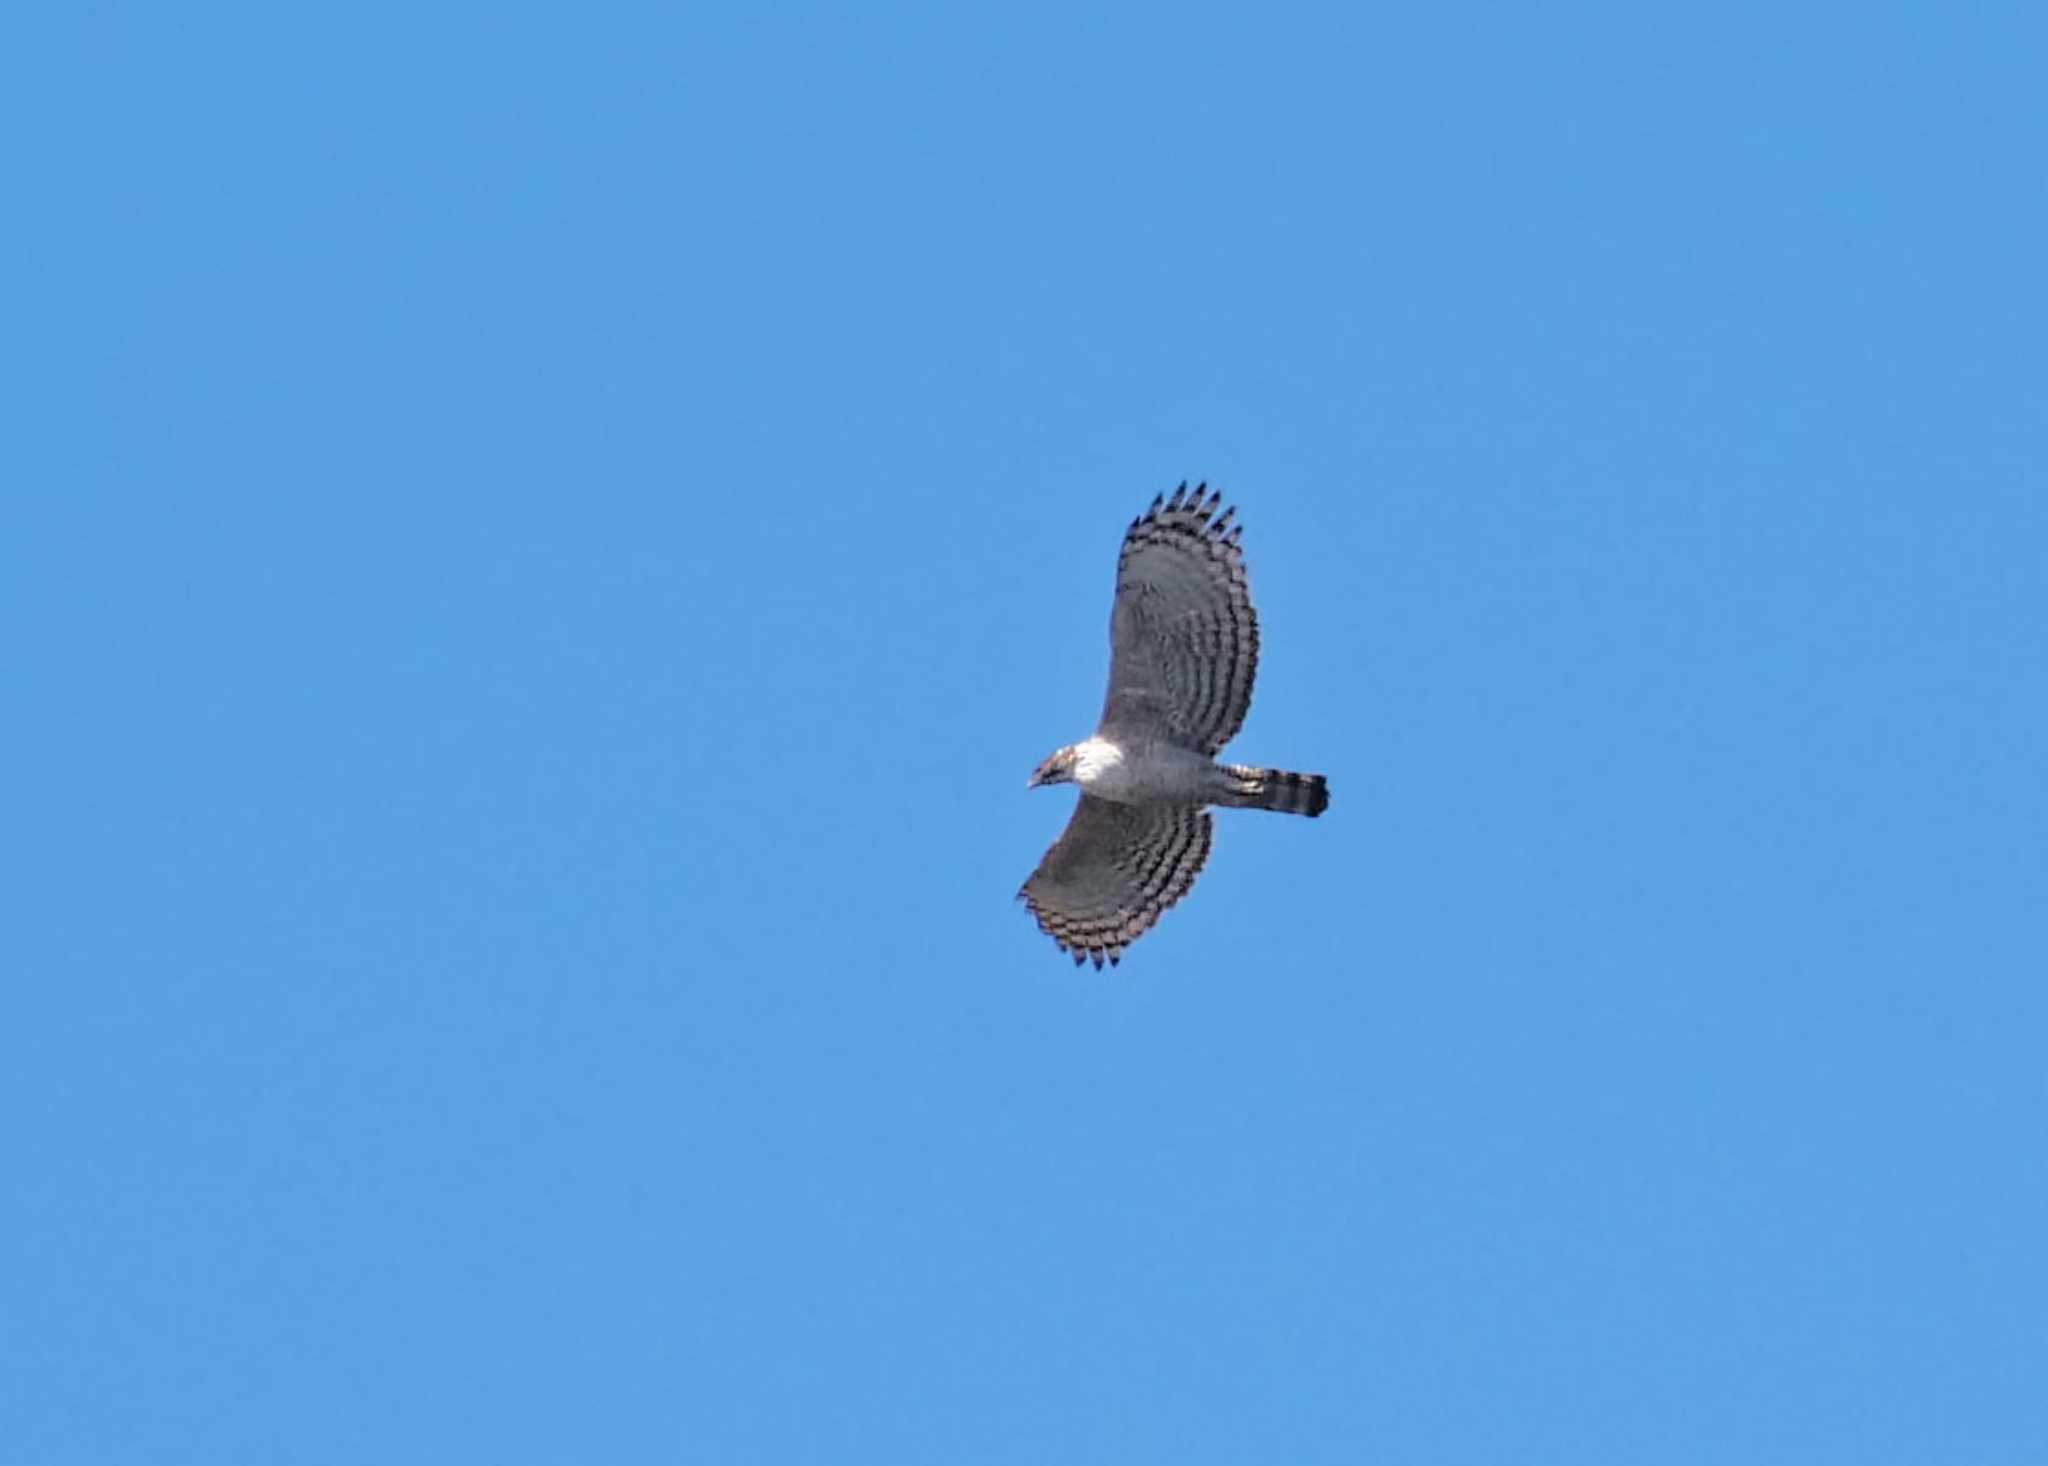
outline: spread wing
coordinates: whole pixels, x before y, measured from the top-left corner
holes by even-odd
[[[1120,731],[1144,740],[1158,738],[1214,756],[1240,729],[1250,704],[1259,646],[1257,618],[1250,597],[1237,525],[1230,524],[1233,509],[1216,514],[1221,495],[1182,486],[1168,499],[1156,498],[1148,511],[1132,522],[1121,548],[1111,626],[1112,671],[1101,727],[1107,737]]]
[[[1079,963],[1091,958],[1099,970],[1106,959],[1111,964],[1191,887],[1210,850],[1211,817],[1197,806],[1118,804],[1083,793],[1064,831],[1020,892],[1043,931]]]

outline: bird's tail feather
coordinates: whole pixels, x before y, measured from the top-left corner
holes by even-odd
[[[1322,814],[1330,802],[1325,776],[1241,765],[1223,765],[1231,786],[1218,802],[1233,807],[1255,808],[1314,817]]]

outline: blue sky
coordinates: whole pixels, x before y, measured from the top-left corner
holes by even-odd
[[[0,233],[0,743],[8,824],[0,1080],[0,1466],[149,1462],[2012,1462],[2048,1459],[2048,931],[2044,931],[2048,22],[2031,6],[476,6],[49,8],[15,21],[0,71],[9,224]],[[1267,647],[1239,757],[1330,774],[1328,818],[1225,814],[1201,885],[1111,975],[1071,969],[1011,899],[1072,803],[1023,779],[1099,710],[1115,540],[1132,513],[1183,478],[1211,480],[1239,506]]]

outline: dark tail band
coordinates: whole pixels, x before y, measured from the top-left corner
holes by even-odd
[[[1225,765],[1234,787],[1222,803],[1237,807],[1257,808],[1312,817],[1321,815],[1329,804],[1327,781],[1323,775],[1298,773],[1275,769],[1236,765]]]

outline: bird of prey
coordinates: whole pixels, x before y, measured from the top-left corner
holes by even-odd
[[[1124,950],[1190,889],[1211,848],[1210,804],[1319,816],[1330,802],[1325,776],[1219,762],[1214,757],[1239,730],[1249,708],[1259,647],[1258,620],[1251,601],[1233,508],[1217,513],[1221,495],[1183,485],[1132,521],[1121,547],[1111,622],[1111,669],[1104,711],[1094,736],[1051,753],[1032,774],[1028,787],[1071,781],[1083,790],[1069,823],[1019,893],[1043,931],[1076,961],[1117,964]]]

